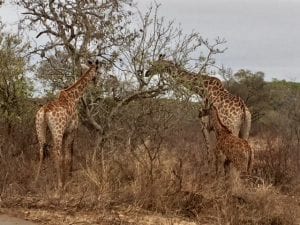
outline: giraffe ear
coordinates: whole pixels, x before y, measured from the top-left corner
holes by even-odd
[[[81,67],[83,71],[85,71],[89,69],[89,67],[85,64],[81,64]]]

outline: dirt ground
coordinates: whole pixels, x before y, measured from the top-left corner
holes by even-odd
[[[185,218],[158,214],[144,210],[131,206],[115,206],[108,209],[91,209],[79,208],[75,206],[68,205],[60,200],[47,201],[36,198],[27,197],[21,198],[16,198],[6,199],[5,202],[0,203],[0,225],[76,225],[135,225],[196,225],[196,223]],[[26,222],[28,221],[32,221],[32,223]]]
[[[2,209],[2,213],[7,213],[0,216],[0,224],[3,225],[67,225],[65,224],[71,225],[75,224],[82,225],[115,225],[119,224],[130,225],[136,225],[140,224],[145,225],[164,225],[168,224],[177,225],[196,225],[196,223],[182,218],[177,217],[170,217],[152,214],[151,215],[144,212],[139,211],[131,209],[124,209],[102,212],[89,212],[83,211],[71,212],[67,210],[61,210],[33,209],[16,208],[14,209]],[[17,219],[16,217],[23,218],[27,220]],[[33,221],[34,223],[29,222],[25,220]]]
[[[13,217],[6,215],[2,214],[4,215],[0,215],[0,224],[3,225],[36,225],[38,224],[34,223],[21,219],[14,217]]]
[[[147,211],[131,207],[120,206],[107,210],[93,210],[95,211],[72,208],[55,207],[50,205],[47,207],[38,204],[34,207],[28,202],[27,208],[25,204],[19,205],[15,205],[11,207],[4,208],[0,208],[0,224],[3,225],[73,225],[123,225],[193,225],[200,224],[195,220],[189,220],[188,218],[169,216],[147,212]],[[293,203],[297,202],[298,208],[298,224],[300,225],[300,199],[293,199],[289,196],[286,196],[285,202],[293,201]]]

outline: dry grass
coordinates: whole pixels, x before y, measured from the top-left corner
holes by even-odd
[[[297,160],[295,156],[296,150],[291,147],[284,149],[284,142],[275,146],[266,144],[263,154],[257,154],[256,159],[257,164],[263,162],[259,172],[233,185],[238,189],[233,193],[223,178],[216,178],[214,174],[213,161],[209,157],[205,149],[198,120],[190,118],[186,120],[176,120],[170,125],[171,129],[155,129],[155,124],[151,127],[139,126],[131,137],[132,142],[128,142],[128,134],[132,134],[132,129],[117,135],[122,138],[109,139],[95,154],[95,135],[86,128],[81,126],[76,141],[73,176],[69,179],[64,192],[58,195],[55,186],[55,173],[51,158],[46,160],[38,183],[34,186],[33,181],[37,164],[37,151],[36,138],[29,133],[34,133],[33,128],[16,129],[12,138],[1,133],[2,141],[0,159],[0,208],[5,212],[22,212],[24,217],[47,224],[73,224],[77,221],[88,224],[200,224],[221,225],[225,224],[236,225],[244,224],[251,225],[296,225],[296,220],[299,216],[300,183],[296,172]],[[158,120],[157,125],[162,121]]]

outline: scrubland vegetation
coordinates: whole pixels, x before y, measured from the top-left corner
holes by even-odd
[[[74,1],[62,3],[55,1],[34,1],[20,0],[16,1],[24,10],[23,30],[17,35],[5,32],[5,26],[0,31],[0,212],[14,213],[45,224],[209,224],[289,225],[299,224],[300,182],[300,84],[281,80],[265,81],[263,72],[254,72],[243,70],[233,73],[223,69],[219,71],[223,76],[224,85],[231,92],[243,98],[252,113],[252,127],[249,141],[255,152],[255,160],[252,174],[242,178],[243,183],[238,192],[232,195],[226,187],[224,178],[215,176],[213,159],[205,147],[198,110],[201,105],[191,93],[162,76],[147,79],[143,75],[150,61],[167,52],[168,57],[192,71],[213,73],[219,70],[213,57],[224,52],[226,41],[218,39],[211,43],[197,33],[183,35],[182,30],[159,16],[158,6],[149,9],[145,15],[139,14],[130,1],[107,1],[101,4],[96,1]],[[34,123],[34,117],[38,107],[56,97],[57,91],[72,84],[80,74],[80,64],[90,57],[102,58],[102,72],[96,86],[92,85],[80,103],[80,123],[74,147],[73,175],[67,182],[64,192],[57,197],[55,172],[50,149],[37,184],[33,183],[38,161],[38,146]],[[38,36],[52,37],[45,45],[26,44],[20,35],[31,30]],[[32,63],[32,56],[40,56],[38,63]],[[195,54],[199,54],[196,61],[191,60]],[[132,26],[131,21],[138,21]]]

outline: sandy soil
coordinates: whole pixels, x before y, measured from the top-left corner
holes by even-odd
[[[0,216],[0,224],[3,225],[71,225],[119,225],[119,224],[126,225],[170,225],[168,224],[177,225],[196,225],[196,223],[183,218],[177,217],[172,217],[164,216],[157,214],[150,214],[137,210],[128,209],[124,210],[124,209],[109,211],[100,211],[96,212],[80,211],[72,212],[67,210],[57,209],[59,210],[43,209],[35,209],[15,208],[13,209],[2,209],[2,213],[5,213],[5,217],[3,214],[3,224]],[[24,220],[20,220],[13,217],[14,215],[35,222],[33,223],[29,223]],[[8,223],[18,221],[18,223]]]
[[[56,211],[36,209],[25,210],[20,208],[21,209],[15,209],[12,213],[11,209],[6,212],[10,215],[4,214],[0,215],[0,224],[3,225],[66,225],[64,224],[73,225],[117,225],[121,224],[126,225],[170,225],[168,224],[177,225],[196,225],[196,222],[188,221],[182,218],[174,217],[173,218],[159,215],[149,215],[139,212],[135,211],[133,212],[129,211],[125,211],[101,213],[98,214],[94,212],[83,212],[69,213],[65,211]],[[32,221],[39,221],[37,222],[31,222],[14,217],[12,215],[17,215],[20,217],[25,218]],[[297,224],[300,224],[300,217]]]
[[[24,220],[13,217],[6,215],[2,214],[4,215],[0,215],[0,224],[3,225],[39,225],[35,223],[34,223]]]
[[[0,208],[0,225],[76,225],[135,225],[196,225],[197,221],[186,218],[170,216],[146,211],[132,207],[117,206],[109,209],[94,209],[96,210],[72,207],[69,205],[58,205],[48,202],[32,200],[27,199],[22,202],[16,203],[16,200],[11,201],[11,204],[7,203]],[[289,196],[282,196],[287,203],[293,203],[299,210],[296,216],[298,224],[300,225],[300,199],[292,198]],[[16,217],[27,219],[25,220],[17,219]]]

